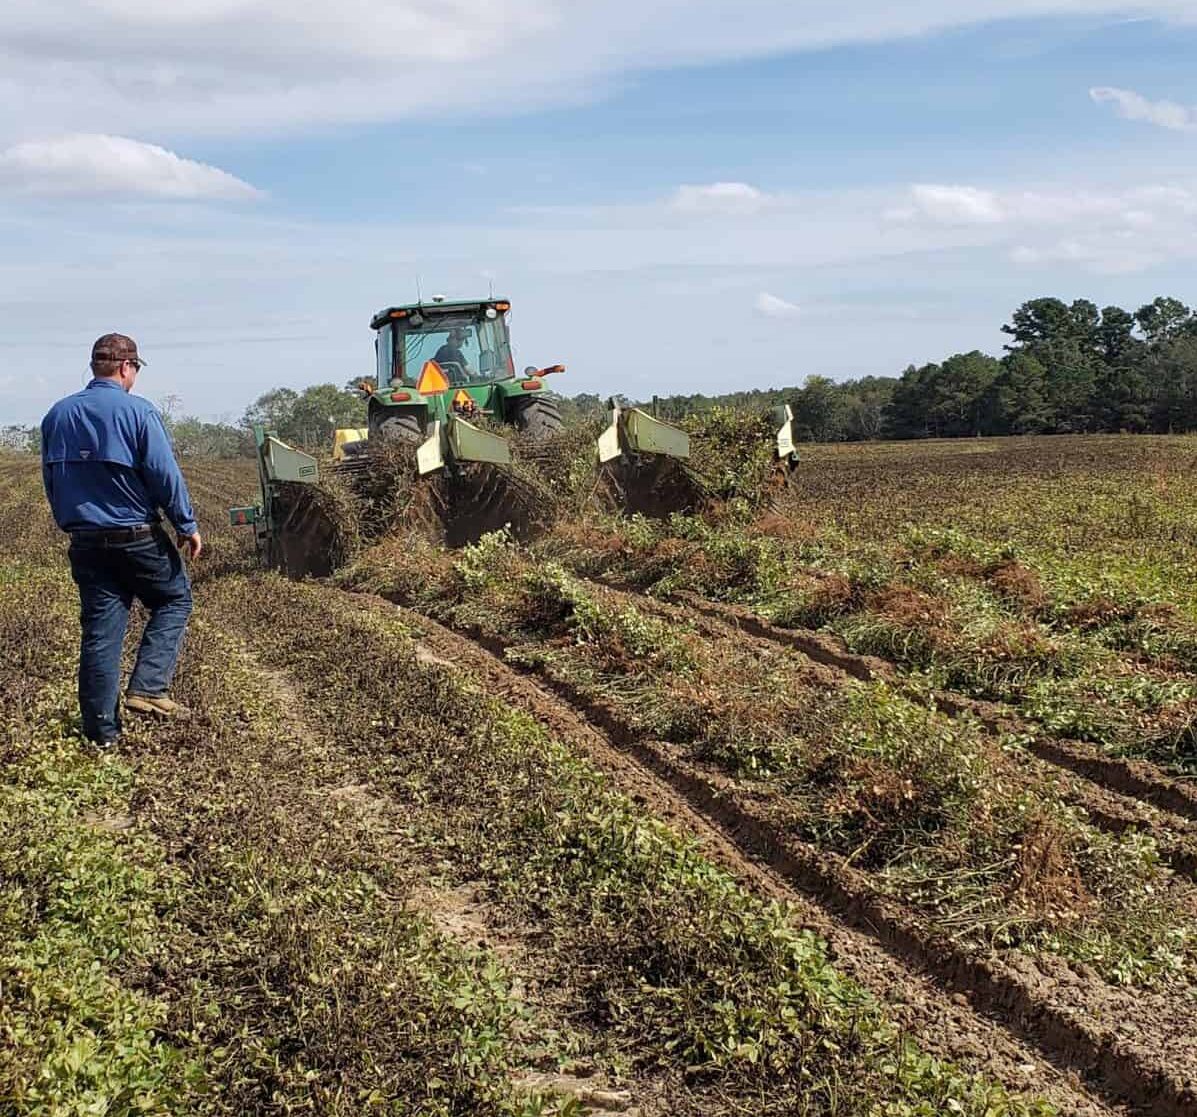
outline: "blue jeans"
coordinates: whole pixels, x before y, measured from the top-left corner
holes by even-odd
[[[72,574],[80,593],[82,631],[78,690],[83,732],[91,741],[106,741],[119,735],[121,728],[118,706],[121,656],[132,600],[137,599],[150,611],[128,687],[130,692],[155,696],[166,694],[173,676],[192,603],[190,583],[179,552],[163,531],[128,543],[72,545],[69,550]]]

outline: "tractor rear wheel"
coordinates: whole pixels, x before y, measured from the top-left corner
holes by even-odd
[[[371,425],[371,437],[377,437],[382,440],[415,443],[425,441],[423,427],[418,416],[404,411],[386,414]]]
[[[513,422],[517,429],[525,433],[534,441],[546,441],[563,432],[564,424],[557,403],[542,396],[531,396],[521,401],[513,416]]]

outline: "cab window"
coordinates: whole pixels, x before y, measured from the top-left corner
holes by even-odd
[[[392,362],[394,338],[393,325],[387,324],[380,329],[376,337],[376,382],[380,387],[388,385],[392,376]]]

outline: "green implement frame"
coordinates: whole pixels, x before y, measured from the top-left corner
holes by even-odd
[[[775,453],[777,461],[786,468],[796,467],[799,460],[793,410],[791,404],[782,404],[772,408],[772,420],[776,429],[775,440]]]
[[[428,437],[419,445],[416,454],[418,472],[423,475],[442,469],[451,461],[464,462],[481,462],[505,466],[511,464],[512,458],[509,444],[504,438],[481,429],[450,412],[444,419],[435,419],[429,424]]]
[[[319,480],[319,465],[314,457],[283,442],[261,425],[254,425],[253,430],[256,448],[261,500],[257,505],[236,507],[229,509],[230,523],[234,526],[253,525],[260,554],[267,553],[272,535],[277,526],[278,485],[286,482],[314,484]]]
[[[606,464],[626,454],[655,454],[684,460],[690,457],[690,439],[687,433],[657,419],[643,410],[622,407],[613,399],[608,402],[610,423],[598,439],[598,455],[600,464]]]

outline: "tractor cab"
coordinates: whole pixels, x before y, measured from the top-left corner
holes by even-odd
[[[429,436],[432,422],[484,417],[544,436],[557,432],[561,424],[555,405],[544,395],[543,375],[563,371],[561,366],[532,370],[517,378],[508,326],[509,302],[501,299],[450,301],[435,297],[432,301],[387,308],[374,316],[371,324],[376,333],[376,385],[371,391],[368,409],[370,434],[416,441]]]
[[[416,387],[427,361],[436,361],[453,388],[482,385],[513,378],[515,373],[507,321],[509,302],[488,300],[484,302],[433,302],[389,309],[376,316],[373,325],[377,332],[378,387]]]

